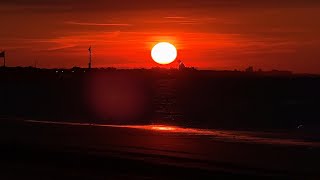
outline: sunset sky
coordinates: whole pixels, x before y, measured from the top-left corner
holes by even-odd
[[[0,50],[6,50],[7,66],[31,66],[36,59],[40,67],[54,68],[79,66],[86,67],[88,59],[88,47],[92,46],[94,67],[107,67],[111,66],[125,68],[151,67],[158,66],[151,58],[150,53],[152,46],[158,42],[167,41],[175,45],[178,50],[178,58],[184,61],[187,66],[193,66],[202,69],[243,69],[248,66],[252,66],[266,70],[276,69],[283,70],[291,70],[297,72],[320,73],[320,1],[310,0],[301,1],[291,0],[167,0],[117,0],[113,1],[109,0],[0,0]],[[176,67],[176,63],[162,67]]]

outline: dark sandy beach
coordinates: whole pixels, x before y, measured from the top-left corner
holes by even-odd
[[[133,175],[140,179],[142,174],[147,178],[158,177],[166,178],[185,177],[190,175],[205,176],[232,176],[256,177],[309,178],[319,177],[319,158],[320,146],[319,142],[314,142],[296,138],[276,138],[265,134],[230,131],[222,131],[180,128],[179,127],[152,125],[146,126],[127,126],[97,125],[70,123],[61,123],[14,120],[8,120],[2,119],[0,140],[3,159],[1,165],[3,172],[0,176],[7,177],[27,177],[34,178],[49,177],[46,171],[53,171],[56,177],[73,177],[72,172],[79,172],[73,178],[100,177],[126,178],[120,175]],[[157,166],[162,166],[169,171],[164,174],[159,172],[161,168],[157,170]],[[145,168],[154,169],[145,175]]]

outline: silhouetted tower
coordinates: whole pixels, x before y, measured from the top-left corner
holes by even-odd
[[[88,69],[91,69],[92,61],[92,54],[91,45],[88,50],[89,52],[89,58]]]

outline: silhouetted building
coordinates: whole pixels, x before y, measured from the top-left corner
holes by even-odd
[[[249,73],[254,72],[254,68],[252,66],[248,67],[245,71],[246,72],[251,72]]]
[[[179,70],[185,70],[186,68],[184,64],[181,60],[178,61],[179,65]]]

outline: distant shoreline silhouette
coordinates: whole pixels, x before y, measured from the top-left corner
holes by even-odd
[[[320,76],[320,74],[306,73],[295,73],[291,71],[285,70],[274,70],[264,71],[260,69],[256,71],[251,67],[248,68],[241,71],[236,69],[234,70],[208,70],[198,69],[194,67],[186,67],[180,60],[178,68],[164,68],[160,67],[142,68],[136,68],[130,69],[110,67],[102,67],[90,68],[90,72],[97,72],[128,71],[145,71],[172,72],[176,71],[193,72],[219,74],[247,74],[260,75],[289,76],[293,75],[308,76]],[[20,66],[14,67],[10,67],[0,67],[0,72],[17,72],[15,73],[22,72],[49,72],[72,73],[78,73],[82,72],[84,73],[89,72],[88,68],[77,67],[69,68],[42,68],[30,66],[24,67]]]

